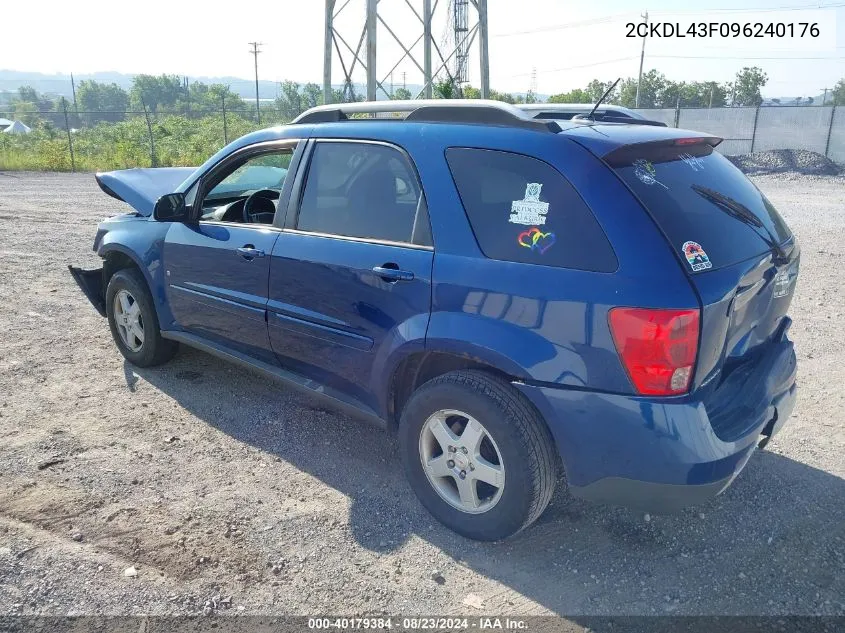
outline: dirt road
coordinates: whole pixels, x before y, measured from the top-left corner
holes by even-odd
[[[108,328],[71,281],[66,264],[98,265],[91,247],[97,221],[126,208],[98,191],[91,175],[0,173],[0,614],[177,614],[222,611],[271,614],[429,614],[466,613],[587,615],[592,614],[845,614],[845,295],[842,291],[845,179],[780,175],[756,180],[789,222],[803,245],[802,269],[792,312],[800,378],[799,401],[793,418],[766,451],[756,455],[734,485],[713,503],[673,516],[653,516],[589,505],[559,493],[534,528],[500,545],[469,542],[441,527],[421,508],[404,479],[394,439],[255,375],[189,349],[164,368],[141,370],[125,364],[111,341]]]

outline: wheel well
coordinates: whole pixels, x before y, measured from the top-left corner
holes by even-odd
[[[422,352],[412,355],[402,361],[393,375],[390,392],[388,398],[388,416],[389,424],[394,428],[398,427],[399,418],[406,403],[415,390],[424,383],[436,377],[452,371],[467,369],[479,369],[498,376],[506,380],[511,381],[513,377],[490,365],[468,357],[442,352]]]
[[[117,271],[128,268],[138,268],[137,263],[127,255],[118,251],[112,251],[107,254],[104,261],[103,272],[103,290],[104,294],[111,278]]]

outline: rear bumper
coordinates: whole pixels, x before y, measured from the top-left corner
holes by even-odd
[[[727,441],[715,433],[706,404],[694,398],[649,398],[542,387],[518,384],[518,388],[533,402],[545,417],[556,441],[573,495],[599,502],[658,512],[672,511],[701,503],[721,493],[742,470],[758,444],[764,444],[782,428],[794,408],[796,393],[794,353],[790,345],[787,353],[778,358],[778,363],[791,362],[792,369],[784,377],[780,367],[763,367],[761,371],[782,376],[766,402],[749,411],[742,401],[734,408],[746,432]],[[726,415],[722,406],[720,416]]]
[[[79,287],[101,316],[106,317],[103,283],[103,269],[85,270],[72,266],[68,266],[70,273]]]

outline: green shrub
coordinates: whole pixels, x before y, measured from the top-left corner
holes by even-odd
[[[146,121],[142,116],[115,123],[102,123],[72,132],[76,171],[101,171],[151,166],[150,141]],[[211,115],[196,119],[175,115],[161,115],[151,122],[155,151],[155,166],[194,166],[199,165],[224,146],[223,119],[221,115]],[[72,166],[66,131],[49,126],[39,126],[29,135],[16,135],[0,134],[0,170],[25,170],[70,171]],[[227,115],[228,141],[260,128],[256,123],[236,115]]]

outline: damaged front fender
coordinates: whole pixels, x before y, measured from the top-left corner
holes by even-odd
[[[106,317],[103,277],[103,268],[92,270],[84,270],[80,268],[72,266],[68,266],[70,273],[79,287],[101,316]]]

